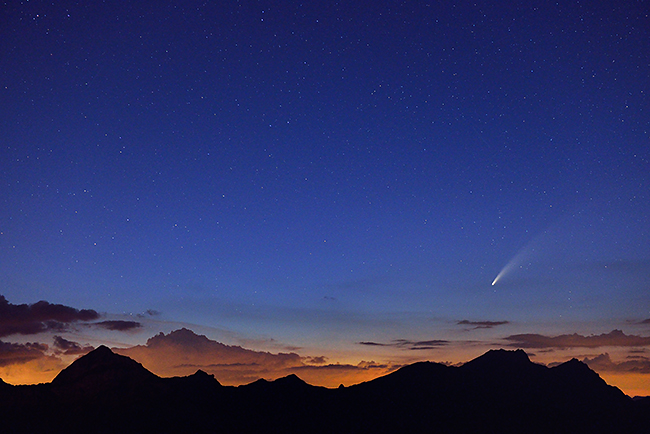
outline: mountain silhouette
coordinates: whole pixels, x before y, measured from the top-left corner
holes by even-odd
[[[153,381],[157,376],[146,369],[139,363],[130,358],[113,353],[108,347],[102,345],[77,360],[58,374],[52,381],[52,386],[73,388],[91,393],[99,393],[107,389],[120,388],[125,385],[141,387],[143,383]]]
[[[273,381],[261,380],[240,387],[222,386],[213,376],[201,371],[186,377],[160,378],[130,358],[113,353],[109,348],[102,346],[75,361],[48,384],[25,386],[12,386],[0,381],[0,425],[3,433],[61,432],[70,433],[303,433],[396,433],[475,433],[579,433],[644,432],[650,424],[650,407],[646,399],[633,400],[614,387],[608,385],[585,364],[575,359],[551,368],[531,362],[524,351],[492,350],[477,358],[458,367],[429,362],[421,362],[406,366],[386,376],[353,386],[330,389],[309,385],[294,374]]]

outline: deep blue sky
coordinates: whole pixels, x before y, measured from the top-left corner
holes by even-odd
[[[589,2],[419,2],[111,1],[3,2],[0,14],[0,292],[14,304],[44,300],[114,314],[159,311],[159,318],[227,330],[252,339],[269,338],[292,346],[352,346],[360,341],[449,336],[457,321],[510,321],[512,331],[603,333],[650,317],[650,22],[648,1]],[[493,278],[515,257],[511,271],[492,287]]]

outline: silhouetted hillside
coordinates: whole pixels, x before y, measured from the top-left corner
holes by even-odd
[[[130,387],[141,387],[144,383],[153,381],[157,377],[137,362],[127,357],[115,354],[107,346],[101,346],[80,358],[59,373],[51,383],[59,388],[72,388],[76,390],[82,390],[88,393],[97,393],[104,392],[108,389],[122,388],[126,385]]]
[[[259,380],[243,387],[223,387],[213,376],[201,371],[187,377],[160,378],[130,358],[115,354],[107,347],[99,347],[65,369],[49,384],[30,386],[12,386],[0,381],[0,425],[3,433],[63,432],[68,433],[261,433],[393,433],[397,432],[414,433],[580,433],[643,432],[650,424],[647,400],[632,400],[617,389],[608,385],[582,362],[573,360],[553,368],[532,363],[524,351],[493,350],[457,368],[428,362],[412,364],[381,378],[354,386],[331,389],[312,386],[293,375],[273,381]]]

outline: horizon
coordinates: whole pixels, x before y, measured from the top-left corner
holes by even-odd
[[[382,377],[414,363],[429,362],[458,367],[489,353],[503,351],[512,353],[523,351],[530,362],[548,367],[558,366],[571,360],[578,360],[588,366],[610,385],[618,388],[629,396],[650,396],[643,387],[645,378],[621,378],[615,373],[599,370],[606,352],[591,359],[586,357],[581,360],[574,356],[545,363],[536,359],[536,354],[521,348],[492,346],[468,359],[453,362],[439,360],[419,359],[405,363],[378,363],[374,361],[361,361],[357,364],[342,363],[323,357],[301,356],[295,352],[285,353],[274,353],[252,350],[236,345],[227,345],[184,327],[167,333],[160,332],[148,339],[146,343],[129,347],[112,347],[105,345],[79,347],[58,337],[59,349],[52,352],[59,357],[58,370],[50,366],[45,376],[31,382],[22,375],[19,384],[12,380],[11,371],[4,371],[0,367],[0,374],[7,372],[7,377],[0,376],[7,384],[22,385],[49,383],[63,370],[72,365],[75,361],[102,346],[106,347],[113,353],[131,358],[159,377],[166,378],[190,376],[200,370],[214,376],[223,386],[238,386],[250,384],[260,379],[271,381],[294,374],[310,385],[331,388],[355,385]],[[67,344],[67,348],[60,345],[62,340]],[[607,355],[606,360],[611,363]],[[257,364],[257,368],[250,368]]]
[[[273,381],[289,377],[297,377],[306,382],[306,381],[290,369],[289,372],[282,376],[270,377],[261,377],[254,379],[250,382],[224,383],[217,378],[216,374],[209,373],[200,368],[192,372],[185,375],[161,375],[156,373],[134,358],[124,354],[122,350],[129,350],[122,348],[110,348],[106,345],[102,344],[86,353],[80,355],[60,372],[75,364],[75,362],[102,348],[104,348],[112,354],[126,357],[137,362],[148,371],[161,378],[174,378],[191,376],[199,372],[204,372],[214,377],[223,386],[242,386],[251,384],[260,380]],[[490,349],[476,358],[462,363],[454,364],[447,364],[425,360],[406,365],[392,367],[388,372],[372,378],[368,380],[361,381],[357,383],[347,384],[329,385],[306,383],[315,386],[319,386],[334,389],[343,386],[347,387],[355,385],[388,375],[401,369],[402,368],[421,363],[434,363],[449,367],[460,367],[470,362],[495,353],[506,353],[515,354],[521,352],[525,353],[528,363],[539,364],[531,361],[529,355],[522,349],[507,349],[500,348],[496,349]],[[192,331],[187,329],[181,329],[176,331]],[[549,367],[547,365],[538,364],[541,366]],[[202,334],[197,337],[204,337]],[[572,358],[571,361],[578,359]],[[327,365],[328,368],[333,365]],[[555,366],[563,364],[561,363]]]
[[[633,0],[584,3],[474,2],[361,2],[175,1],[90,2],[8,2],[0,12],[0,50],[3,59],[0,116],[0,376],[10,382],[45,380],[92,346],[136,348],[158,335],[186,327],[212,341],[249,350],[219,355],[185,361],[175,354],[176,365],[213,365],[235,379],[293,368],[317,378],[329,368],[327,381],[342,383],[424,359],[452,364],[473,359],[490,348],[524,348],[534,361],[548,365],[575,358],[585,361],[609,383],[632,395],[650,395],[650,90],[650,16],[643,3]]]
[[[115,353],[103,345],[78,359],[48,384],[15,387],[0,383],[1,414],[6,428],[19,432],[31,432],[52,429],[63,432],[159,432],[163,431],[222,432],[358,432],[368,427],[373,432],[430,432],[433,426],[445,431],[472,432],[491,428],[503,433],[534,432],[610,432],[621,429],[627,432],[642,431],[647,426],[650,397],[631,398],[605,382],[585,364],[575,359],[551,368],[531,362],[523,350],[491,350],[459,367],[426,362],[410,364],[377,379],[345,387],[325,388],[312,385],[292,373],[270,381],[259,380],[235,387],[225,386],[213,376],[199,370],[187,376],[159,377],[133,359]],[[190,336],[190,330],[182,330],[181,335]]]

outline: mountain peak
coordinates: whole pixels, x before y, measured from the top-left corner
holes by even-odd
[[[597,373],[590,368],[587,364],[575,358],[573,358],[566,362],[560,364],[550,369],[554,370],[558,375],[565,377],[569,377],[576,378],[579,376],[592,379],[597,379],[604,382]]]
[[[286,386],[300,386],[307,385],[307,383],[301,379],[295,374],[288,375],[288,376],[276,379],[276,380],[272,382],[275,384]]]
[[[499,349],[492,349],[483,355],[486,357],[491,357],[497,359],[513,361],[522,362],[531,362],[526,352],[522,349],[511,350]]]
[[[111,349],[104,345],[100,345],[95,349],[89,352],[88,355],[93,354],[94,357],[110,357],[110,356],[115,354]]]
[[[476,369],[482,370],[486,369],[500,371],[504,370],[523,369],[533,365],[525,351],[521,349],[513,350],[498,349],[496,350],[490,350],[482,355],[462,365],[462,368],[471,370]]]
[[[87,384],[95,387],[99,386],[104,387],[112,384],[116,385],[125,382],[141,381],[157,377],[146,369],[139,363],[128,357],[116,354],[108,347],[102,345],[79,358],[57,375],[52,382],[53,385],[62,386],[76,384]]]

